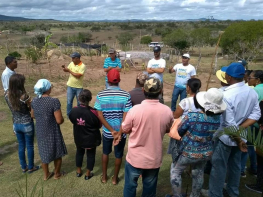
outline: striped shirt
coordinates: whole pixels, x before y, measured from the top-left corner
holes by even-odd
[[[123,90],[122,90],[117,86],[109,86],[109,88],[102,91],[98,93],[95,103],[94,108],[102,112],[105,119],[114,130],[118,132],[120,129],[123,117],[123,113],[129,111],[132,107],[131,98],[129,93]],[[107,138],[113,138],[113,137],[110,131],[104,126],[103,127],[103,135]],[[126,137],[125,133],[123,137]]]
[[[105,59],[103,68],[108,68],[110,67],[115,68],[117,67],[122,68],[121,62],[119,58],[116,57],[114,61],[112,61],[110,57],[109,57]],[[105,80],[107,83],[108,81],[108,79],[106,75]]]

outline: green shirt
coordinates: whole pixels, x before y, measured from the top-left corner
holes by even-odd
[[[255,86],[254,90],[257,92],[258,96],[258,100],[259,102],[263,100],[263,83],[260,83],[262,84],[257,84],[259,85]]]

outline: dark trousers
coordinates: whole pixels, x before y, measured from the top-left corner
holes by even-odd
[[[261,188],[263,188],[263,157],[262,157],[258,155],[257,156],[257,186]]]
[[[95,158],[96,152],[96,148],[89,149],[85,149],[83,148],[77,147],[76,156],[76,166],[78,167],[82,167],[83,159],[85,152],[86,150],[87,160],[87,169],[91,171],[92,171],[95,164]]]

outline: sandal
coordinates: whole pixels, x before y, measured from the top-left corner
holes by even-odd
[[[64,172],[61,172],[59,176],[55,177],[54,175],[54,179],[57,180],[65,176],[66,176],[66,172],[62,171]]]
[[[33,169],[29,170],[28,169],[28,174],[30,174],[40,169],[40,166],[37,166],[33,167]]]
[[[94,175],[91,171],[90,176],[87,176],[85,175],[84,179],[87,180],[91,179]]]
[[[113,186],[114,185],[118,185],[118,184],[120,180],[118,176],[115,184],[113,181],[113,179],[114,175],[111,177],[112,181]]]
[[[76,171],[76,177],[81,177],[82,175],[82,173],[77,173]]]
[[[46,179],[43,180],[46,181],[51,178],[54,174],[54,172],[53,172],[49,173],[49,174]]]
[[[101,175],[100,178],[101,183],[106,184],[107,182],[107,178],[104,182],[103,179],[103,175]]]
[[[26,168],[27,169],[22,169],[22,172],[25,173],[29,170]]]

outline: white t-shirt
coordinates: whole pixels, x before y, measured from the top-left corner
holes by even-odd
[[[151,59],[148,63],[147,69],[148,68],[165,68],[166,64],[166,61],[162,58],[161,58],[158,60],[157,60],[153,58],[154,59]],[[160,79],[162,82],[163,80],[163,73],[152,73],[154,74],[149,74],[149,77],[154,77]]]
[[[183,110],[184,111],[182,117],[183,119],[188,113],[189,112],[197,112],[202,110],[196,108],[194,104],[194,100],[193,97],[189,97],[187,98],[186,98],[181,101],[180,101],[179,105]]]
[[[182,62],[181,64],[177,64],[172,68],[174,69],[176,73],[175,86],[179,87],[180,88],[186,88],[187,81],[193,76],[196,75],[196,71],[194,67],[190,64],[186,65],[188,66],[183,66]]]

